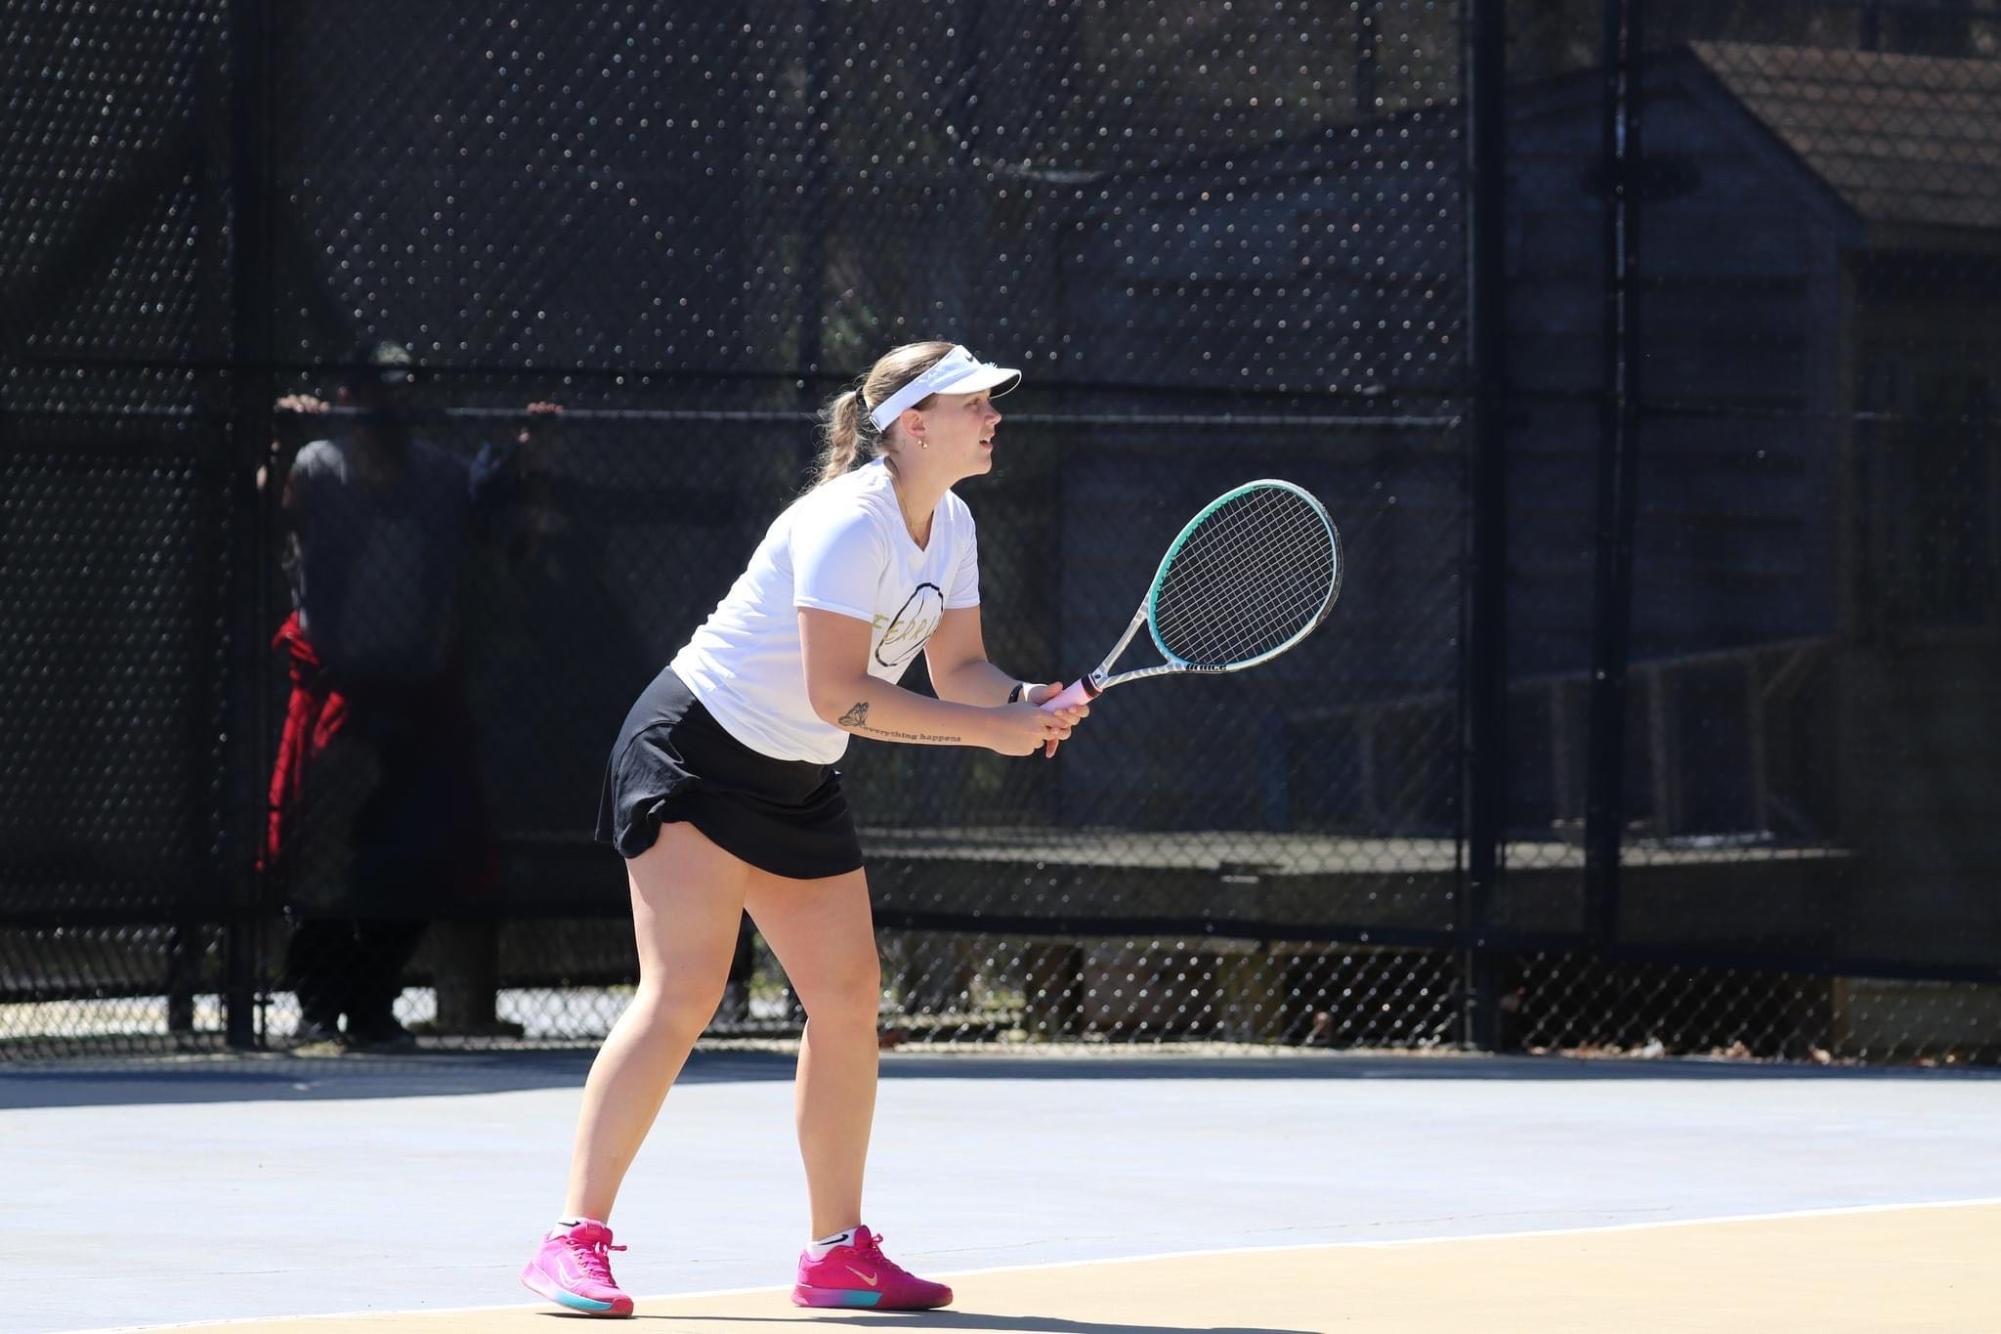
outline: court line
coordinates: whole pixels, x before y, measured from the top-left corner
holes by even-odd
[[[1015,1264],[938,1273],[941,1278],[956,1279],[1027,1270],[1055,1270],[1115,1264],[1331,1249],[1384,1249],[1450,1243],[1467,1243],[1763,1222],[1887,1212],[2001,1205],[2001,1196],[1958,1199],[1846,1206],[1518,1231],[1488,1232],[1391,1239],[1296,1243],[1249,1247],[1230,1247],[1065,1261]],[[514,1311],[541,1306],[531,1297],[526,1301],[476,1306],[357,1311],[97,1327],[74,1331],[70,1334],[128,1334],[144,1331],[255,1325],[273,1321],[353,1320],[464,1315],[493,1311]],[[785,1291],[790,1283],[634,1297],[636,1303],[694,1300]]]

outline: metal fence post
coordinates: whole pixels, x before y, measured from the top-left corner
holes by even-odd
[[[1469,226],[1473,389],[1470,450],[1470,594],[1465,672],[1465,767],[1467,872],[1458,919],[1462,955],[1462,1043],[1491,1051],[1498,1039],[1494,958],[1487,937],[1490,909],[1501,876],[1501,845],[1505,834],[1506,566],[1506,412],[1505,5],[1472,3],[1468,52],[1472,212]]]
[[[256,0],[233,0],[229,14],[229,271],[231,298],[231,337],[228,459],[232,492],[230,546],[236,564],[227,623],[238,639],[231,664],[234,685],[254,692],[247,706],[234,709],[231,716],[250,721],[253,754],[259,763],[269,758],[270,723],[260,648],[269,622],[264,606],[269,564],[269,487],[259,492],[256,470],[269,459],[274,391],[269,178],[271,7]],[[234,880],[224,946],[224,1003],[226,1040],[231,1047],[248,1048],[256,1044],[256,997],[265,908],[257,858],[242,848],[228,872]],[[253,823],[260,849],[264,820]]]
[[[1604,407],[1598,457],[1586,842],[1586,883],[1590,934],[1603,946],[1617,931],[1621,843],[1624,820],[1625,721],[1630,634],[1634,531],[1636,522],[1639,371],[1639,185],[1643,12],[1642,0],[1605,0],[1603,11],[1603,172],[1608,191],[1603,228],[1605,277]]]

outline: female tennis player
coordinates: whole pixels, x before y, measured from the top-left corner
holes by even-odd
[[[862,1216],[863,1177],[877,1088],[880,974],[862,854],[835,765],[852,735],[911,744],[977,746],[1010,755],[1052,754],[1088,709],[1040,710],[1062,683],[1020,683],[987,661],[981,629],[974,520],[952,487],[990,470],[999,415],[990,400],[1018,384],[1020,372],[979,362],[963,346],[928,341],[896,348],[823,410],[824,447],[817,484],[776,519],[727,596],[634,705],[612,749],[597,832],[626,858],[641,972],[638,990],[597,1056],[585,1086],[564,1211],[520,1276],[528,1288],[575,1311],[627,1317],[634,1307],[610,1274],[608,1219],[621,1182],[695,1041],[717,1010],[745,909],[780,962],[807,1015],[795,1086],[797,1132],[807,1178],[813,1240],[799,1260],[792,1301],[801,1306],[930,1309],[950,1302],[950,1288],[915,1277],[887,1259]],[[896,685],[919,650],[925,652],[936,700]]]

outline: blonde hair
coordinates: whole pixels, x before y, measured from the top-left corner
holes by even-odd
[[[926,341],[899,346],[878,359],[857,385],[827,401],[819,413],[823,441],[813,486],[820,486],[852,470],[860,459],[862,445],[868,445],[871,459],[887,453],[885,438],[869,418],[870,409],[882,403],[950,353],[955,345],[944,341]],[[927,407],[932,400],[930,396],[912,406]]]

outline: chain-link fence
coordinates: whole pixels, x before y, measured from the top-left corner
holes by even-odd
[[[701,7],[182,3],[129,11],[46,0],[0,15],[7,86],[0,584],[7,759],[0,780],[0,1051],[286,1043],[345,1013],[351,1039],[590,1041],[616,1018],[636,971],[620,863],[590,836],[605,754],[628,704],[720,597],[810,467],[813,408],[890,345],[936,335],[1023,369],[991,475],[963,488],[980,524],[983,622],[993,660],[1029,678],[1074,677],[1110,644],[1179,524],[1220,490],[1260,475],[1290,478],[1329,503],[1352,569],[1329,627],[1258,671],[1121,690],[1055,763],[858,742],[843,764],[877,900],[886,1043],[1223,1041],[1267,1048],[1451,1046],[1861,1059],[1993,1059],[2001,1038],[1994,728],[1996,464],[1990,435],[1997,17],[1987,4],[1356,3],[1351,5],[718,3]],[[767,949],[746,929],[714,1036],[795,1036],[801,1018]],[[396,451],[364,447],[389,403],[411,424]],[[388,341],[409,361],[355,365]]]
[[[1995,373],[1993,267],[1983,235],[1998,222],[1987,125],[2001,102],[2001,13],[1988,4],[1792,3],[1773,5],[1544,5],[1512,34],[1510,95],[1513,466],[1510,630],[1512,826],[1560,833],[1510,859],[1503,914],[1557,948],[1518,955],[1502,987],[1525,1045],[1841,1058],[1994,1059],[2001,1034],[1993,980],[2001,922],[1993,716],[1998,614],[1991,579],[1998,508],[1984,397]],[[1586,246],[1610,262],[1580,268]]]

